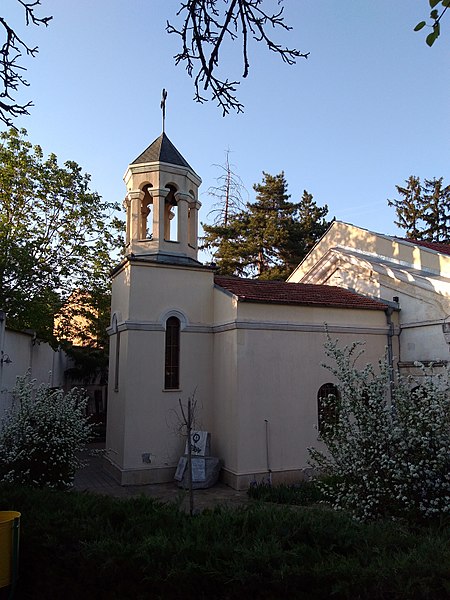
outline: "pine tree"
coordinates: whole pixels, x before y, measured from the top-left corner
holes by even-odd
[[[423,232],[423,239],[425,239],[437,242],[450,243],[450,186],[444,186],[442,177],[438,179],[425,180],[424,188],[423,201],[424,210],[423,219],[425,224]]]
[[[443,178],[425,179],[423,186],[419,177],[411,176],[406,181],[406,187],[396,186],[400,199],[388,200],[388,205],[395,207],[397,219],[393,222],[400,228],[404,230],[407,238],[411,239],[450,243],[450,186],[443,186]]]
[[[209,195],[217,200],[208,215],[213,221],[211,225],[202,222],[204,235],[201,241],[200,249],[208,250],[213,252],[214,261],[220,265],[220,273],[230,275],[236,273],[243,275],[239,260],[236,256],[236,245],[240,237],[239,219],[234,218],[245,211],[246,204],[243,198],[244,194],[249,196],[241,179],[236,173],[233,166],[229,160],[229,149],[226,153],[225,165],[215,165],[221,170],[221,174],[217,179],[217,186],[211,186],[208,190]]]
[[[321,208],[316,205],[311,194],[304,192],[301,202],[295,203],[289,201],[290,196],[287,192],[287,183],[283,172],[274,176],[264,172],[262,183],[253,185],[257,194],[255,202],[247,204],[245,208],[228,219],[227,224],[203,226],[206,233],[204,247],[215,250],[214,257],[220,274],[257,277],[261,279],[285,279],[327,229],[330,223],[324,219],[328,211],[327,205]]]
[[[246,267],[251,273],[262,279],[277,279],[282,277],[285,265],[282,256],[289,243],[297,205],[289,201],[290,196],[287,192],[287,184],[285,179],[284,172],[274,176],[264,172],[262,183],[253,185],[256,194],[256,202],[247,204],[248,212],[242,216],[241,225],[244,229],[245,241],[242,248],[243,252],[242,258],[246,261]]]
[[[286,266],[286,278],[308,253],[319,239],[321,238],[329,227],[331,222],[325,219],[328,213],[328,206],[319,207],[314,200],[312,195],[305,189],[297,209],[295,217],[290,229],[288,242],[281,254],[283,261]]]

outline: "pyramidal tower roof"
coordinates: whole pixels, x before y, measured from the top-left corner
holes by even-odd
[[[196,173],[169,139],[167,135],[163,132],[160,136],[149,145],[131,164],[139,164],[157,162],[162,162],[187,168]]]

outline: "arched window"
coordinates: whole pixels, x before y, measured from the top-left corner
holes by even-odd
[[[318,425],[319,433],[323,434],[325,425],[332,425],[336,423],[337,417],[337,410],[336,403],[339,399],[339,392],[337,386],[331,383],[325,383],[320,387],[317,395],[318,411]]]
[[[180,320],[176,317],[172,316],[167,319],[166,324],[165,349],[165,389],[179,389],[179,376],[180,354]]]
[[[152,239],[152,229],[153,225],[152,220],[150,217],[151,209],[153,206],[153,199],[151,195],[151,191],[152,185],[148,184],[143,187],[144,196],[141,202],[141,224],[140,239]]]
[[[167,241],[178,241],[178,205],[175,196],[176,188],[170,184],[165,187],[168,189],[168,193],[165,199],[164,226],[164,239]]]

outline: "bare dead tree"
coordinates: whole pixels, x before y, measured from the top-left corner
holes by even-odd
[[[194,100],[203,103],[209,98],[203,97],[203,92],[210,91],[212,100],[216,101],[222,110],[224,116],[232,110],[242,112],[244,107],[235,94],[239,81],[221,77],[217,73],[220,49],[224,47],[225,40],[234,41],[240,37],[242,41],[243,71],[242,77],[247,78],[250,68],[248,45],[250,39],[265,43],[270,50],[278,54],[284,62],[290,65],[294,64],[297,58],[307,58],[310,53],[302,53],[296,49],[290,49],[274,42],[267,32],[268,27],[284,29],[288,31],[293,29],[284,22],[282,0],[276,0],[280,10],[271,14],[265,10],[268,0],[184,0],[177,14],[178,17],[183,16],[183,21],[179,28],[167,22],[166,31],[181,36],[182,51],[174,56],[176,65],[184,61],[189,76],[194,78],[195,93]]]
[[[196,397],[197,388],[195,388],[191,396],[189,396],[187,401],[184,405],[180,397],[179,402],[179,411],[172,409],[168,412],[171,416],[170,422],[166,421],[169,427],[171,427],[176,434],[186,438],[187,454],[187,466],[189,501],[189,512],[191,516],[194,514],[194,497],[192,473],[192,433],[194,429],[201,427],[198,418],[201,408]]]
[[[24,77],[23,72],[27,69],[18,62],[24,53],[29,56],[33,57],[38,53],[38,48],[30,46],[18,34],[16,30],[5,18],[0,16],[0,25],[4,36],[2,45],[0,49],[0,76],[2,84],[2,89],[0,93],[0,118],[8,127],[13,126],[13,119],[21,115],[29,115],[28,109],[33,105],[31,101],[21,105],[15,101],[14,97],[20,86],[28,86],[29,84]],[[40,0],[16,0],[24,8],[26,25],[48,25],[53,16],[38,17],[35,11],[40,4]]]
[[[217,164],[213,165],[221,170],[221,175],[216,178],[217,186],[209,186],[208,194],[216,200],[207,216],[213,218],[213,225],[218,225],[227,226],[230,218],[234,216],[245,208],[246,202],[244,198],[244,193],[248,197],[248,193],[241,179],[234,170],[234,166],[230,162],[230,151],[229,148],[226,152],[225,164],[221,165]]]
[[[192,437],[193,423],[196,406],[195,394],[192,399],[188,398],[186,410],[179,398],[179,404],[184,426],[186,431],[187,440],[188,456],[187,464],[188,474],[189,504],[190,504],[190,516],[193,516],[194,512],[194,495],[193,488],[192,465]]]

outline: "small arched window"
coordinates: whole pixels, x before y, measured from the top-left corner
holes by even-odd
[[[167,319],[166,324],[165,349],[165,389],[179,389],[180,345],[180,320],[176,317],[172,316]]]
[[[336,404],[339,399],[339,392],[337,387],[332,383],[325,383],[320,387],[317,395],[318,413],[318,425],[319,433],[322,434],[326,426],[335,424],[337,420],[337,408]]]

